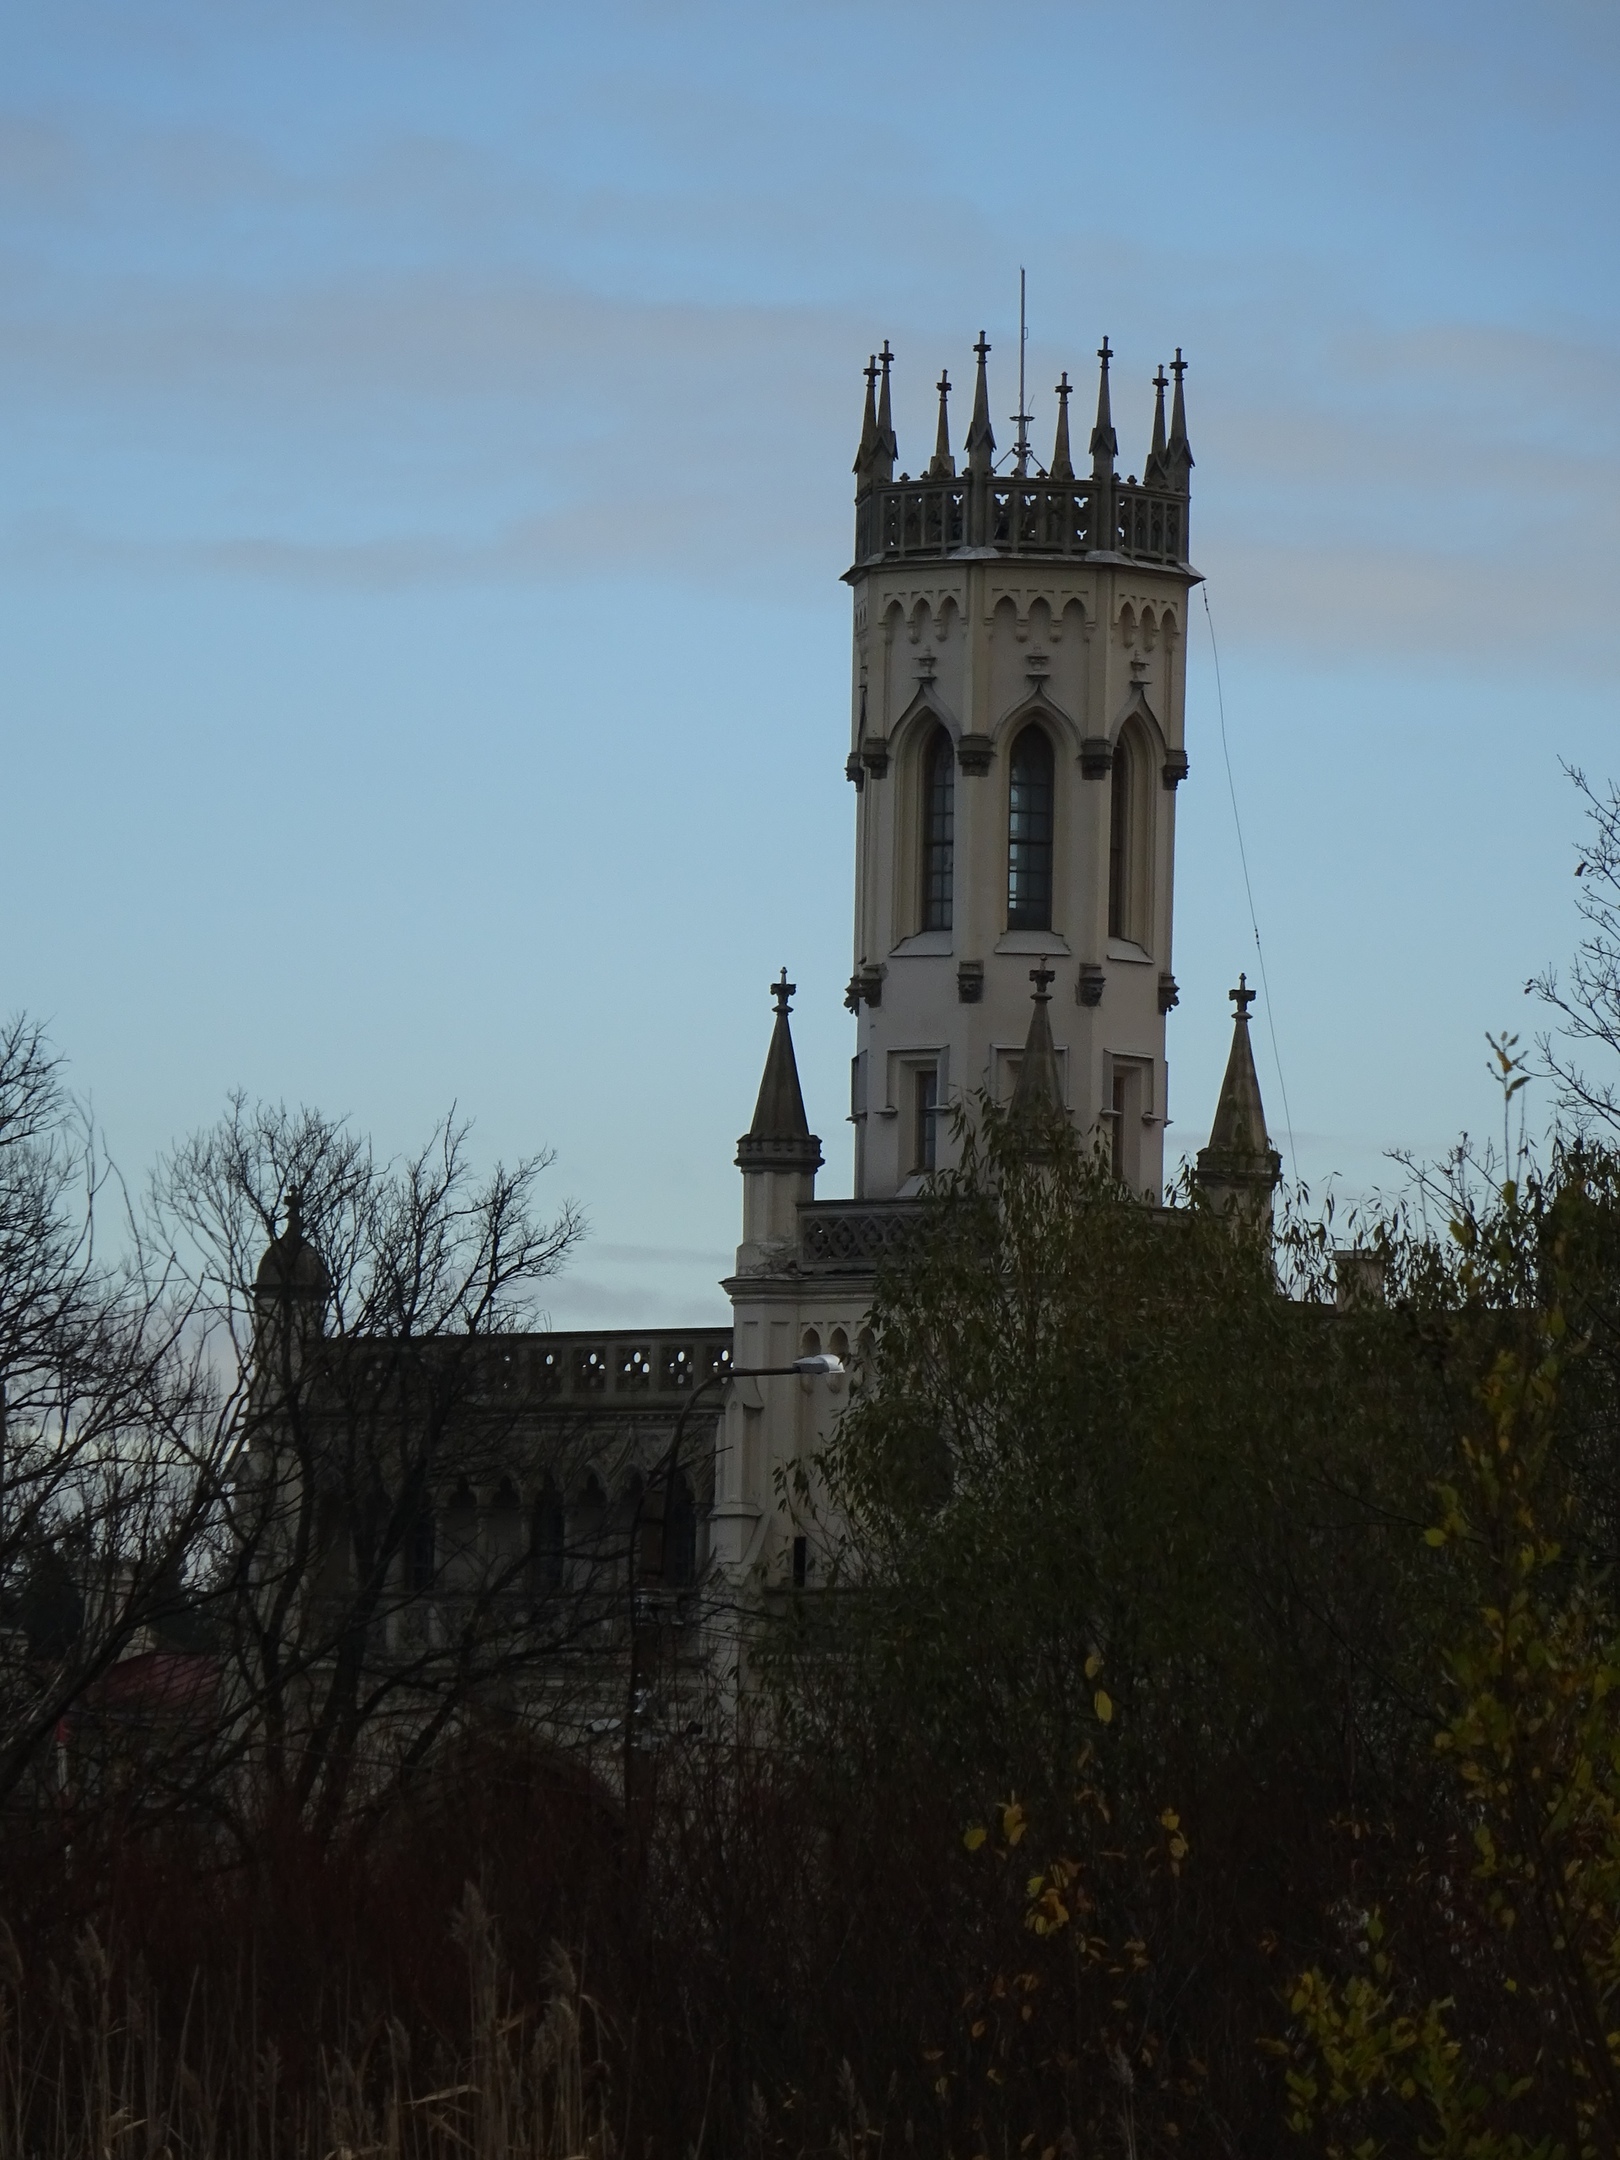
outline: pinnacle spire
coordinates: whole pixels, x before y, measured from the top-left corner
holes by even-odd
[[[990,419],[986,363],[991,348],[982,331],[974,350],[977,356],[977,371],[973,414],[966,441],[968,469],[973,472],[990,472],[995,445]]]
[[[1106,335],[1098,353],[1100,365],[1097,417],[1090,443],[1093,466],[1093,479],[1100,482],[1113,478],[1118,451],[1117,435],[1112,425],[1109,377],[1109,364],[1113,355]]]
[[[1247,987],[1246,974],[1240,974],[1238,986],[1228,993],[1235,1007],[1232,1042],[1208,1144],[1197,1156],[1195,1180],[1225,1210],[1241,1205],[1269,1218],[1271,1195],[1281,1176],[1281,1157],[1269,1141],[1250,1037],[1249,1008],[1256,994]]]
[[[1168,378],[1161,362],[1153,381],[1156,397],[1152,441],[1143,472],[1144,485],[1151,487],[1163,487],[1166,483],[1166,453],[1165,392],[1168,385]]]
[[[897,441],[892,424],[890,386],[890,373],[893,357],[886,338],[877,360],[882,371],[876,424],[877,440],[874,467],[875,478],[892,482],[897,454]]]
[[[1068,404],[1072,388],[1065,369],[1055,390],[1059,402],[1058,417],[1050,473],[1052,480],[1071,481],[1075,478],[1070,449]]]
[[[1047,1011],[1054,972],[1042,962],[1029,972],[1033,985],[1033,1010],[1009,1112],[1010,1118],[1019,1121],[1062,1113],[1064,1109],[1061,1079]]]
[[[954,457],[951,452],[949,437],[948,398],[951,387],[947,373],[943,371],[938,383],[939,405],[935,452],[929,468],[929,477],[954,477],[956,469]]]
[[[1171,371],[1175,379],[1169,437],[1165,459],[1168,484],[1183,493],[1188,492],[1190,472],[1194,464],[1186,430],[1183,380],[1187,365],[1178,346]]]
[[[788,981],[785,967],[771,989],[775,1005],[775,1021],[751,1128],[738,1142],[737,1166],[745,1170],[815,1171],[822,1164],[820,1141],[809,1131],[789,1023],[789,1000],[798,987]]]
[[[871,483],[879,447],[875,388],[878,372],[877,356],[872,354],[865,370],[866,392],[862,429],[856,459],[852,469],[857,479],[858,491]]]

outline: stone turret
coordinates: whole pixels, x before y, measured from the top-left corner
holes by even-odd
[[[1235,1005],[1232,1043],[1208,1145],[1197,1154],[1195,1184],[1219,1211],[1270,1224],[1273,1194],[1281,1176],[1281,1157],[1269,1140],[1251,1044],[1248,1009],[1256,994],[1247,989],[1246,975],[1240,974],[1239,986],[1228,993]]]
[[[308,1344],[323,1334],[333,1285],[326,1264],[304,1231],[301,1189],[295,1185],[287,1192],[285,1227],[267,1246],[256,1271],[253,1294],[255,1322],[255,1364],[266,1375],[277,1363],[282,1344],[296,1369]]]
[[[814,1198],[815,1176],[823,1161],[819,1138],[809,1130],[790,1029],[788,1001],[797,989],[784,970],[772,988],[776,1009],[771,1041],[750,1131],[739,1140],[736,1162],[744,1177],[743,1240],[737,1255],[738,1274],[755,1273],[775,1262],[795,1238],[798,1204]]]
[[[847,1002],[858,1018],[851,1097],[857,1201],[903,1199],[957,1154],[951,1109],[983,1090],[1007,1106],[1028,1060],[1029,971],[1038,964],[1053,976],[1040,1012],[1067,1114],[1083,1149],[1107,1132],[1118,1174],[1139,1195],[1160,1192],[1167,1094],[1166,1015],[1174,1003],[1173,919],[1176,790],[1189,769],[1184,742],[1190,502],[1179,357],[1173,412],[1162,368],[1140,419],[1152,412],[1155,473],[1143,482],[1119,473],[1111,341],[1099,344],[1095,427],[1075,441],[1071,371],[1057,382],[1050,471],[1036,463],[1021,381],[1017,445],[997,458],[988,341],[975,342],[969,425],[953,447],[941,376],[934,456],[918,477],[892,471],[886,386],[903,363],[869,362],[855,503],[851,732],[844,769],[856,791],[856,909]]]

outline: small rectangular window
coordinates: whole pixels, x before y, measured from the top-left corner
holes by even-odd
[[[800,1535],[793,1538],[792,1545],[792,1580],[794,1588],[804,1588],[807,1580],[808,1556],[807,1537]]]

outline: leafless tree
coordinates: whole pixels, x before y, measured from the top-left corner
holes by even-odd
[[[565,1716],[558,1692],[588,1695],[593,1661],[624,1593],[612,1524],[569,1553],[517,1501],[517,1486],[567,1482],[587,1436],[541,1414],[519,1331],[532,1325],[535,1293],[576,1247],[583,1223],[571,1203],[546,1216],[535,1205],[547,1154],[476,1175],[464,1125],[447,1118],[415,1155],[385,1163],[344,1123],[237,1100],[221,1124],[173,1152],[152,1181],[152,1214],[206,1324],[235,1434],[233,1469],[208,1568],[208,1599],[224,1664],[226,1758],[214,1766],[211,1800],[239,1838],[252,1839],[267,1815],[297,1820],[321,1836],[381,1808],[451,1732],[483,1717]]]
[[[1579,768],[1565,767],[1586,808],[1587,831],[1574,874],[1579,882],[1578,911],[1584,927],[1567,978],[1550,966],[1525,985],[1559,1016],[1559,1027],[1538,1039],[1544,1070],[1557,1086],[1560,1109],[1576,1130],[1620,1134],[1620,785],[1612,780],[1601,790]],[[1607,1072],[1589,1073],[1582,1056],[1585,1046],[1596,1046],[1616,1061]]]
[[[20,1017],[0,1028],[0,1801],[41,1796],[58,1781],[58,1743],[68,1720],[82,1718],[116,1666],[150,1645],[186,1602],[185,1571],[199,1534],[218,1502],[225,1436],[211,1374],[199,1358],[185,1286],[149,1261],[131,1224],[115,1258],[100,1250],[100,1212],[113,1182],[92,1127],[67,1093],[61,1063],[37,1024]]]

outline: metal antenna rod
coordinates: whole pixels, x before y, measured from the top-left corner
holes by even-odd
[[[1025,381],[1027,330],[1026,309],[1026,271],[1021,265],[1020,272],[1019,411],[1014,417],[1019,431],[1016,444],[1016,472],[1021,479],[1027,472],[1029,447],[1027,432],[1029,416],[1026,410],[1026,388]]]

